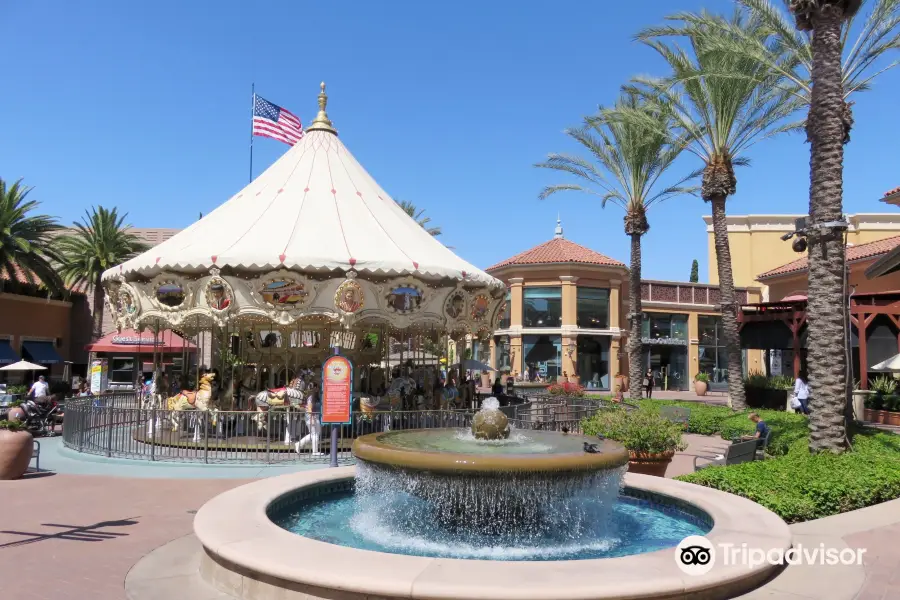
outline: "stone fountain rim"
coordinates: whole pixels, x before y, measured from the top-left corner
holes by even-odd
[[[403,448],[383,443],[378,439],[393,432],[381,432],[364,435],[355,439],[352,450],[355,457],[366,462],[411,470],[450,474],[454,473],[485,474],[526,473],[559,473],[583,471],[592,471],[615,468],[627,464],[629,460],[628,452],[621,444],[608,440],[601,440],[575,434],[565,434],[572,438],[598,445],[599,453],[572,452],[549,454],[478,454],[456,453]],[[399,433],[407,433],[444,431],[440,429],[420,429],[416,430],[404,430]],[[555,432],[538,432],[542,434],[550,434]]]
[[[194,530],[203,547],[200,574],[207,583],[238,598],[345,598],[349,600],[411,598],[505,600],[599,600],[625,597],[634,599],[672,597],[701,592],[705,598],[730,598],[757,588],[781,569],[767,564],[754,567],[718,563],[704,576],[684,575],[676,565],[673,549],[615,558],[566,561],[494,561],[419,557],[369,551],[335,545],[293,534],[270,521],[267,512],[271,504],[305,487],[341,483],[355,476],[355,466],[302,472],[265,479],[227,491],[206,503],[195,517]],[[789,528],[776,514],[742,497],[678,481],[630,473],[625,475],[625,485],[655,496],[686,502],[709,515],[714,526],[706,536],[713,544],[786,551],[793,543]]]

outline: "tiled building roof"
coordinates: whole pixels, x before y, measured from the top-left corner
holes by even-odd
[[[524,265],[570,263],[591,264],[625,268],[625,265],[621,262],[601,254],[561,237],[557,237],[489,267],[485,270],[490,271],[513,265]]]
[[[900,192],[900,187],[897,187],[892,189],[885,192],[884,197],[889,197],[899,192]]]
[[[892,250],[900,244],[900,236],[896,236],[864,244],[853,246],[847,246],[846,251],[846,258],[847,262],[851,262],[873,258],[883,255]],[[806,256],[781,266],[759,275],[756,279],[760,280],[802,272],[807,270],[808,266],[808,260]]]

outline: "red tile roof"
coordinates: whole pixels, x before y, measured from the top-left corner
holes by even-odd
[[[560,237],[552,239],[544,243],[489,267],[485,270],[490,271],[513,265],[571,263],[592,264],[617,267],[626,267],[623,263],[596,252],[585,247]]]
[[[882,255],[892,250],[900,244],[900,236],[896,236],[864,244],[853,246],[847,246],[846,251],[846,258],[847,262],[852,262],[874,258]],[[758,276],[756,280],[761,280],[806,271],[808,267],[808,260],[806,256],[781,266],[764,273]]]
[[[24,285],[30,285],[21,269],[18,265],[13,265],[15,268],[15,278],[18,283]],[[76,285],[68,287],[68,290],[73,293],[86,294],[88,290],[87,285]],[[7,281],[11,280],[5,269],[0,270],[0,280]],[[37,275],[33,275],[35,287],[43,287],[43,282]]]
[[[885,192],[884,197],[888,197],[900,192],[900,187],[896,187],[896,188],[889,190]]]

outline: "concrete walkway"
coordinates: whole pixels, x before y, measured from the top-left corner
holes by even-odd
[[[247,481],[299,469],[303,465],[275,467],[160,464],[82,456],[62,449],[59,440],[43,440],[42,466],[56,471],[28,475],[23,480],[0,482],[0,598],[19,600],[123,600],[127,573],[141,558],[172,540],[191,534],[193,513],[211,497]],[[900,598],[900,504],[900,500],[846,514],[792,526],[799,543],[839,548],[866,548],[863,567],[788,567],[779,577],[746,598],[857,600]],[[688,450],[677,455],[666,473],[670,477],[693,471],[693,454],[711,455],[721,453],[728,442],[719,438],[687,434]],[[184,600],[203,597],[189,594]]]

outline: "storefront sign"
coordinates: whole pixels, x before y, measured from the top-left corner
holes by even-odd
[[[92,361],[90,373],[90,385],[91,393],[98,394],[105,392],[108,386],[108,363],[106,359],[99,359]]]
[[[323,365],[322,402],[322,424],[350,424],[352,420],[351,408],[352,370],[352,364],[349,359],[343,356],[336,355],[328,358]]]
[[[683,346],[689,345],[686,339],[673,338],[669,337],[651,338],[646,338],[646,337],[641,340],[643,345],[660,345]]]
[[[124,336],[113,336],[111,340],[112,343],[118,345],[155,345],[156,343],[153,337]]]

